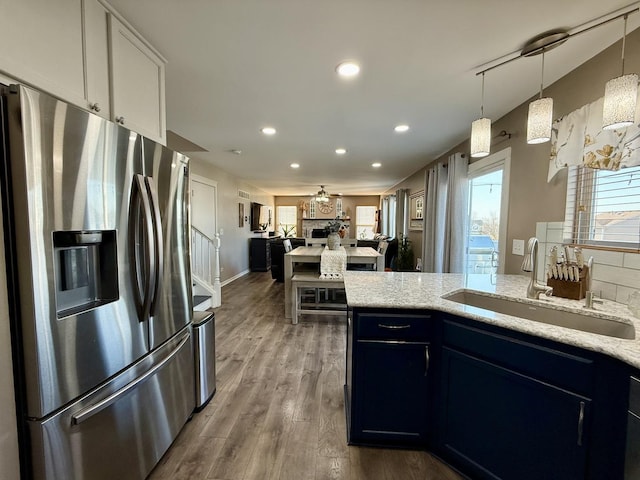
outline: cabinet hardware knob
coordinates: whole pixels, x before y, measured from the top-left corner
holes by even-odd
[[[116,123],[121,124],[119,125],[124,125],[125,121],[125,118],[122,116],[118,116],[120,117],[116,117]]]
[[[97,102],[95,103],[90,104],[90,110],[94,111],[95,112],[99,112],[102,110]]]
[[[578,432],[577,444],[578,446],[582,446],[583,429],[584,424],[585,404],[584,400],[580,402],[580,407],[578,419],[578,425],[577,434]]]

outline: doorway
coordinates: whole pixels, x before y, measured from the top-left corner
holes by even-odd
[[[191,180],[191,198],[192,226],[199,230],[210,239],[214,238],[217,231],[217,182],[196,175],[192,175]]]
[[[221,301],[220,288],[220,279],[219,250],[220,242],[217,233],[217,182],[192,174],[191,181],[191,249],[192,271],[192,282],[194,298],[194,310],[201,310],[219,306]]]
[[[508,197],[511,149],[508,148],[471,164],[468,169],[469,201],[465,265],[466,273],[504,273],[504,264],[506,248],[506,231],[508,212]]]

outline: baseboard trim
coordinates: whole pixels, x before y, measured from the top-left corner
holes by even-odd
[[[250,273],[250,269],[246,269],[248,270],[243,271],[232,277],[222,282],[221,283],[221,287],[223,287],[240,278]]]

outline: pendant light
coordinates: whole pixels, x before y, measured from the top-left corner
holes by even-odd
[[[491,120],[484,117],[484,90],[485,72],[482,72],[482,91],[481,116],[482,117],[472,122],[470,145],[470,153],[471,157],[478,158],[487,156],[490,152],[491,130]]]
[[[622,75],[610,80],[606,83],[603,107],[603,129],[608,130],[626,127],[633,124],[635,120],[636,107],[638,88],[638,74],[624,74],[624,59],[628,13],[624,17],[624,28],[622,40]]]
[[[543,47],[542,52],[542,61],[540,91],[539,98],[529,104],[527,127],[527,144],[537,144],[546,142],[550,140],[552,123],[553,109],[553,99],[548,97],[543,97],[544,64],[545,51]]]

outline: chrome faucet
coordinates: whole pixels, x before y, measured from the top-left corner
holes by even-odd
[[[539,299],[541,293],[544,293],[547,297],[551,295],[553,290],[552,287],[541,285],[537,283],[537,265],[538,243],[538,239],[535,237],[531,237],[528,242],[527,251],[522,264],[522,270],[526,272],[531,272],[531,279],[526,292],[528,298]]]

